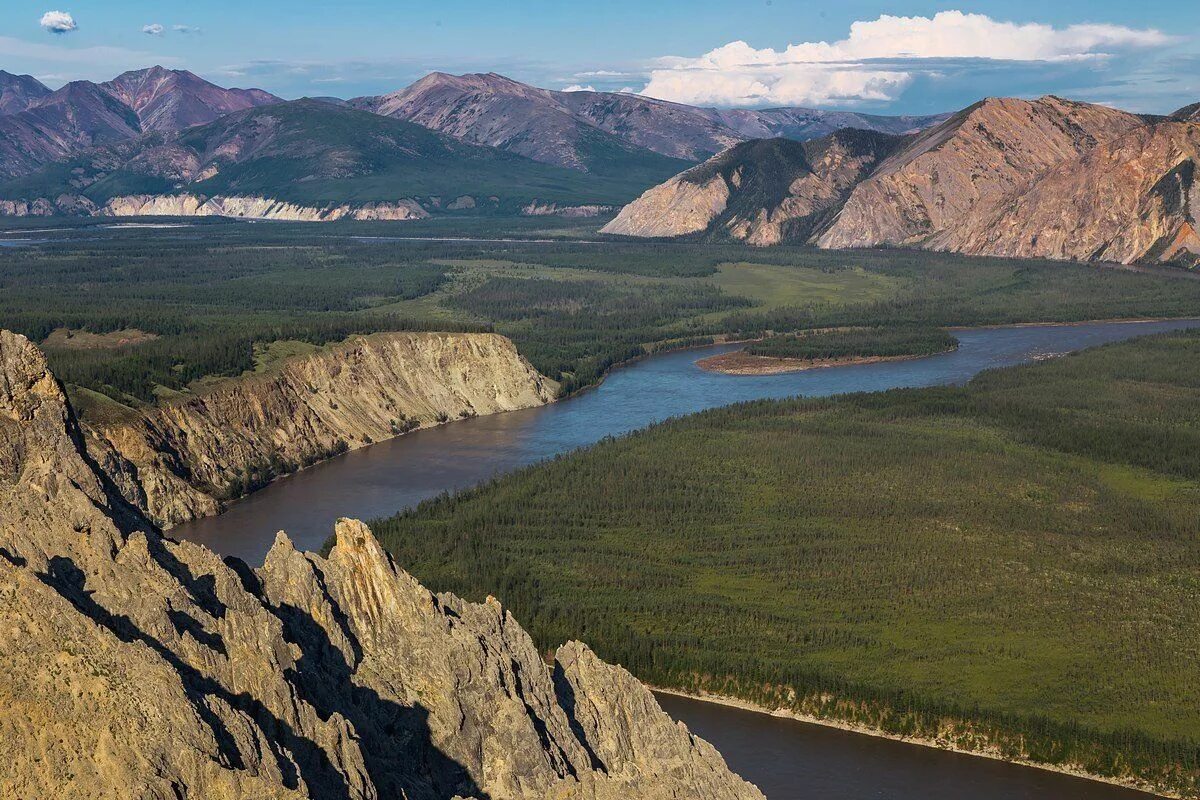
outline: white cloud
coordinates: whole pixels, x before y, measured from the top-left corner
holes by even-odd
[[[202,32],[200,28],[193,26],[180,24],[172,25],[172,29],[176,32],[182,34],[194,34]]]
[[[564,92],[581,92],[585,91],[589,92],[593,92],[597,91],[594,86],[588,85],[572,84],[561,89]]]
[[[39,21],[42,28],[51,33],[58,34],[63,34],[68,33],[77,29],[77,25],[71,14],[66,12],[54,10],[45,12]]]
[[[1101,58],[1110,53],[1164,45],[1172,40],[1160,31],[1102,24],[1082,24],[1059,28],[1037,23],[1022,24],[999,21],[983,15],[944,10],[931,17],[903,17],[884,15],[875,20],[853,22],[847,38],[833,42],[801,42],[779,51],[770,48],[758,49],[738,40],[697,57],[660,58],[641,94],[686,103],[730,105],[786,104],[797,105],[895,100],[919,73],[929,74],[930,65],[921,63],[929,59],[981,59],[1003,61],[1062,61]]]
[[[164,26],[158,23],[153,23],[142,26],[142,32],[149,35],[158,36],[162,36],[165,30]]]

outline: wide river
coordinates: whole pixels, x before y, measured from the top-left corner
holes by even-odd
[[[204,543],[219,552],[260,564],[277,530],[286,530],[300,549],[320,549],[338,517],[374,518],[393,514],[441,493],[469,487],[518,468],[673,417],[741,401],[963,383],[983,370],[1021,363],[1146,334],[1200,325],[1200,320],[970,329],[956,332],[961,345],[956,351],[913,360],[820,369],[784,375],[753,377],[708,373],[695,366],[697,359],[738,348],[724,345],[656,355],[615,371],[600,386],[568,400],[538,408],[472,419],[418,431],[345,454],[283,479],[232,505],[224,514],[176,527],[171,535]],[[1038,770],[860,735],[710,704],[663,697],[666,708],[720,748],[734,769],[760,786],[772,800],[815,797],[845,800],[936,800],[940,798],[1110,800],[1144,798],[1144,794]]]

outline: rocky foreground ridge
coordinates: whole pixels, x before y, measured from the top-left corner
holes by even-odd
[[[1185,108],[1171,118],[1146,118],[1102,106],[1045,97],[1035,101],[991,97],[926,131],[906,136],[840,132],[800,147],[788,142],[742,144],[645,192],[602,230],[607,233],[653,237],[706,235],[764,245],[789,241],[829,248],[900,246],[982,255],[1090,261],[1200,263],[1200,236],[1196,233],[1200,194],[1194,181],[1200,125]]]
[[[358,336],[310,355],[289,358],[259,374],[223,381],[190,398],[166,403],[146,412],[84,422],[88,450],[126,500],[162,527],[218,512],[222,501],[239,497],[263,482],[337,454],[439,422],[542,405],[553,400],[557,386],[534,369],[507,338],[495,334],[397,332]]]
[[[581,643],[563,645],[548,667],[527,635],[495,599],[478,605],[428,591],[393,563],[363,524],[343,519],[328,558],[299,553],[281,533],[262,568],[256,570],[193,544],[166,539],[124,499],[93,461],[67,399],[37,348],[19,335],[0,331],[0,675],[0,796],[82,798],[452,798],[762,798],[761,793],[729,771],[718,752],[661,712],[651,694],[623,669],[605,664]]]

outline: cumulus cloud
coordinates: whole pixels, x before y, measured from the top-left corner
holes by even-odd
[[[1103,24],[1081,24],[1060,28],[1038,23],[1015,23],[995,20],[984,15],[945,10],[930,17],[905,17],[884,15],[874,20],[853,22],[847,38],[833,42],[801,42],[781,50],[757,48],[738,40],[697,57],[669,57],[658,60],[641,94],[686,103],[729,105],[787,104],[800,105],[895,100],[918,74],[934,74],[938,59],[978,59],[998,61],[1057,62],[1103,58],[1112,53],[1164,45],[1172,39],[1160,31]]]
[[[561,89],[564,92],[581,92],[585,91],[590,92],[596,92],[595,86],[589,85],[572,84]]]
[[[40,20],[41,27],[47,31],[54,34],[63,34],[68,33],[77,29],[77,25],[71,14],[63,11],[54,10],[45,12]]]
[[[153,23],[142,26],[142,32],[149,35],[158,36],[162,36],[165,30],[164,26],[158,23]]]

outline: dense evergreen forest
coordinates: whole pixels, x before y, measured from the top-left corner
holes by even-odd
[[[477,598],[500,596],[543,647],[578,637],[649,682],[690,690],[707,690],[900,733],[925,736],[1114,776],[1137,775],[1162,787],[1195,792],[1200,786],[1200,682],[1195,661],[1200,635],[1200,332],[1190,331],[1116,344],[1039,364],[984,373],[968,385],[809,400],[753,402],[683,418],[546,463],[372,525],[393,554],[427,585]]]
[[[745,348],[747,354],[776,358],[817,360],[874,357],[888,358],[926,355],[953,350],[957,345],[957,339],[946,330],[922,326],[898,326],[890,328],[880,327],[817,331],[803,335],[787,334],[772,336],[753,343]]]
[[[50,231],[35,220],[7,220],[0,224],[0,323],[45,343],[55,370],[70,384],[90,389],[128,406],[157,402],[202,387],[205,378],[235,376],[259,366],[264,345],[281,340],[320,345],[352,334],[390,330],[494,330],[509,336],[540,371],[561,382],[565,394],[595,383],[612,365],[665,346],[839,327],[909,330],[959,325],[1200,314],[1200,283],[1175,270],[1146,275],[1082,265],[985,259],[900,251],[831,252],[786,247],[749,253],[743,246],[684,243],[599,241],[595,221],[461,219],[395,223],[265,224],[211,220],[163,222],[167,227],[60,219]],[[71,337],[66,332],[118,333],[108,345],[96,337]]]

